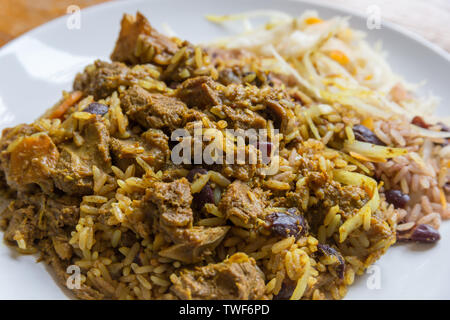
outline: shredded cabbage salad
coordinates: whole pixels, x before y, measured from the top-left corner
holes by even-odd
[[[364,116],[385,119],[400,116],[410,121],[413,117],[418,115],[431,122],[450,123],[449,119],[437,119],[432,116],[439,99],[432,96],[424,97],[411,96],[406,99],[395,99],[396,92],[404,93],[417,89],[417,85],[408,83],[393,72],[386,61],[386,55],[381,49],[381,45],[371,47],[364,39],[364,33],[350,28],[348,17],[337,17],[327,20],[322,20],[315,11],[307,11],[299,17],[293,17],[285,13],[271,10],[259,10],[241,14],[222,16],[206,16],[209,21],[224,25],[241,21],[243,25],[243,33],[216,40],[208,45],[230,49],[244,49],[263,57],[263,67],[276,72],[292,75],[298,84],[305,92],[324,104],[354,109],[358,113]],[[450,137],[450,133],[434,131],[412,126],[423,137],[445,138]],[[253,27],[253,18],[266,18],[269,22]]]

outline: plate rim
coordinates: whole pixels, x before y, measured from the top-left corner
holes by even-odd
[[[425,47],[435,54],[445,59],[447,63],[450,63],[450,53],[441,47],[425,38],[421,35],[393,22],[388,21],[381,19],[381,26],[386,28],[412,40]],[[67,13],[59,17],[55,18],[24,33],[8,42],[0,48],[0,58],[6,51],[14,50],[14,46],[19,42],[26,38],[45,31],[45,29],[51,28],[67,18]],[[283,1],[286,2],[307,4],[324,9],[330,9],[338,12],[342,15],[348,15],[357,17],[361,19],[366,19],[364,14],[355,10],[347,8],[343,6],[325,2],[322,0],[271,0],[269,1],[279,2]],[[86,13],[91,14],[98,10],[101,10],[105,8],[111,8],[117,6],[121,6],[126,2],[119,0],[110,1],[98,4],[81,9],[80,13]],[[144,2],[143,0],[127,0],[126,4],[131,5]],[[156,0],[146,0],[145,2],[149,3]],[[178,1],[176,0],[164,0],[167,1]],[[257,4],[257,0],[252,0]],[[189,0],[193,2],[197,0]]]
[[[439,57],[443,59],[441,63],[450,63],[450,53],[437,45],[427,40],[420,35],[403,27],[391,22],[382,20],[382,28],[387,32],[393,32],[400,36],[411,40],[416,44],[427,49],[427,53],[432,57],[431,59]],[[27,41],[27,38],[38,37],[42,35],[56,27],[60,26],[61,23],[65,24],[67,18],[67,14],[65,14],[30,30],[9,42],[0,48],[0,61],[4,54],[8,52],[14,52],[18,49],[15,47],[23,41]],[[320,10],[325,10],[329,9],[335,12],[336,15],[353,17],[365,20],[367,17],[362,13],[354,11],[338,5],[326,3],[320,0],[316,1],[312,0],[268,0],[272,2],[282,1],[285,3],[298,3],[313,6],[320,14]],[[95,16],[95,12],[112,9],[116,7],[126,6],[135,7],[134,10],[138,11],[138,4],[145,4],[146,6],[158,0],[129,0],[127,2],[116,0],[88,7],[81,10],[80,12]],[[55,283],[59,286],[59,282],[55,280],[53,271],[45,263],[46,270],[53,279]],[[60,291],[71,300],[74,296],[68,296],[64,290]],[[178,0],[169,0],[173,2]],[[438,56],[433,56],[433,54]]]

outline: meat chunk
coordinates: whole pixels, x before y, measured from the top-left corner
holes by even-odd
[[[125,14],[121,22],[121,30],[113,52],[111,55],[111,60],[116,61],[120,61],[129,64],[141,64],[160,61],[168,61],[178,49],[177,44],[167,37],[159,33],[153,28],[145,17],[139,11],[135,16]]]
[[[185,104],[177,99],[160,94],[156,94],[150,93],[138,86],[133,86],[127,90],[121,99],[123,109],[124,109],[129,117],[140,124],[145,128],[166,129],[174,130],[183,126],[184,120],[188,110]]]
[[[277,100],[268,98],[265,102],[266,105],[273,118],[276,120],[275,127],[280,128],[282,132],[285,132],[287,124],[289,120],[289,119],[286,107],[279,101]]]
[[[258,156],[257,149],[252,145],[245,145],[239,146],[238,144],[236,151],[232,151],[232,155],[228,154],[228,149],[225,153],[227,158],[228,157],[234,156],[234,162],[230,163],[226,163],[221,166],[221,173],[228,178],[233,180],[236,179],[246,182],[252,179],[257,173],[257,168],[261,166],[258,162]]]
[[[12,208],[8,208],[2,213],[1,217],[7,221],[8,221],[6,229],[4,231],[4,238],[6,241],[15,242],[17,241],[18,245],[21,249],[29,249],[33,247],[35,240],[41,238],[42,232],[37,228],[38,222],[38,216],[33,206],[30,205],[19,208],[14,207]]]
[[[217,91],[215,91],[216,84],[211,77],[202,76],[189,79],[183,82],[177,94],[178,97],[190,107],[206,108],[217,105],[221,104],[221,100]]]
[[[46,133],[37,133],[30,136],[22,136],[13,141],[6,150],[1,153],[1,157],[6,177],[7,182],[9,186],[18,190],[26,190],[30,184],[37,184],[46,192],[51,192],[53,189],[53,182],[51,178],[51,174],[56,165],[59,158],[59,153],[51,138]]]
[[[248,185],[238,180],[236,180],[227,187],[219,203],[219,209],[225,214],[226,218],[231,220],[234,223],[238,225],[250,225],[254,223],[258,217],[262,216],[264,212],[264,202],[254,193],[252,191]]]
[[[173,87],[193,76],[210,75],[216,75],[218,72],[211,72],[214,66],[210,64],[210,60],[207,56],[206,50],[200,49],[200,51],[188,42],[169,38],[157,32],[150,24],[145,17],[138,12],[136,16],[124,15],[121,25],[121,31],[114,50],[110,58],[114,61],[118,61],[133,65],[140,64],[152,64],[161,67],[161,74],[160,79]]]
[[[231,128],[238,129],[262,129],[266,128],[266,120],[261,115],[246,108],[242,108],[237,105],[223,105],[218,108],[222,111],[227,119],[226,120],[231,124]]]
[[[12,142],[17,140],[25,136],[31,136],[38,131],[31,125],[23,124],[10,128],[5,128],[2,132],[0,139],[0,168],[1,184],[7,186],[6,177],[6,171],[9,166],[10,154],[7,150]]]
[[[191,227],[193,222],[193,213],[191,208],[192,196],[189,182],[186,178],[182,178],[169,183],[163,182],[155,182],[152,187],[147,189],[144,201],[149,205],[147,209],[149,213],[158,218],[161,226],[164,230],[169,230],[169,228],[186,227]]]
[[[208,228],[199,226],[201,227],[194,227],[187,229],[180,229],[182,228],[175,229],[170,233],[176,244],[159,252],[160,256],[166,257],[188,263],[193,263],[200,262],[207,255],[211,255],[213,251],[221,242],[230,228],[231,227],[226,226],[212,227]]]
[[[262,298],[265,291],[264,276],[257,266],[254,259],[249,257],[243,253],[236,253],[228,259],[218,264],[211,264],[191,270],[183,270],[178,277],[173,277],[171,291],[181,299],[185,300],[196,299],[207,299],[216,300],[221,299],[254,300]]]
[[[110,138],[110,148],[111,152],[114,157],[114,163],[120,162],[120,160],[127,159],[134,159],[136,156],[140,156],[144,151],[143,147],[138,139],[133,137],[129,139],[122,139]]]
[[[77,225],[80,215],[80,200],[76,197],[65,196],[59,197],[55,197],[46,199],[45,208],[45,213],[46,225],[50,234],[59,235],[61,234],[61,230],[66,227],[73,227],[73,228]]]
[[[147,189],[144,199],[144,210],[159,221],[157,225],[170,241],[175,244],[161,251],[159,255],[188,263],[193,263],[201,261],[208,255],[212,254],[214,250],[220,243],[230,228],[225,226],[211,228],[199,227],[192,227],[193,221],[193,213],[191,208],[192,196],[189,182],[185,177],[171,182],[155,182],[151,187]]]
[[[134,163],[137,156],[141,157],[144,160],[152,167],[155,172],[163,166],[170,155],[170,151],[168,143],[168,138],[160,129],[149,129],[140,136],[136,136],[125,140],[121,139],[111,138],[110,143],[110,148],[114,158],[114,163],[124,170],[131,164]]]
[[[223,84],[223,85],[248,83],[260,87],[266,82],[265,80],[266,76],[258,76],[251,67],[256,58],[254,54],[242,49],[233,49],[211,48],[207,48],[208,52],[212,60],[212,63],[216,65],[219,72],[219,77],[217,81]]]
[[[2,132],[0,140],[0,152],[1,152],[5,151],[12,142],[18,138],[22,137],[23,136],[29,136],[37,132],[37,130],[31,125],[25,124],[21,124],[11,128],[5,128]]]
[[[58,162],[54,171],[54,181],[57,188],[71,195],[87,194],[93,192],[93,165],[106,174],[110,171],[111,160],[109,152],[109,133],[104,123],[96,116],[93,115],[91,117],[83,127],[80,132],[81,137],[84,139],[84,143],[78,147],[75,143],[71,141],[60,144],[60,157]]]
[[[256,165],[254,164],[234,164],[230,165],[226,164],[221,168],[223,168],[222,172],[226,177],[230,178],[234,178],[238,179],[242,181],[248,181],[252,178],[253,178],[256,173]]]
[[[52,240],[53,246],[57,255],[58,255],[60,259],[64,260],[68,260],[72,257],[73,251],[72,246],[70,245],[68,237],[56,236],[51,238],[53,239]]]
[[[232,67],[228,68],[223,68],[219,71],[219,75],[218,82],[225,85],[234,84],[242,84],[241,72],[240,68],[236,67],[230,68]]]
[[[155,171],[160,169],[166,162],[169,157],[170,157],[169,140],[168,136],[164,134],[162,130],[156,129],[149,129],[141,135],[144,142],[144,148],[148,151],[142,155],[142,158],[148,163],[154,167]]]
[[[111,95],[125,80],[126,75],[129,71],[128,67],[122,63],[116,62],[111,63],[97,60],[93,65],[87,66],[83,73],[77,74],[73,84],[74,90],[79,90],[88,95],[93,95],[95,99],[102,99]]]

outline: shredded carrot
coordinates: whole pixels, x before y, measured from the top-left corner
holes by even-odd
[[[49,116],[50,119],[53,119],[60,118],[66,113],[68,109],[81,99],[82,95],[83,95],[81,91],[72,91],[68,96],[62,103],[53,109]]]
[[[342,51],[338,50],[333,50],[332,52],[331,50],[329,54],[330,58],[331,58],[342,65],[345,65],[349,63],[350,61],[348,57]]]
[[[374,75],[370,74],[366,76],[365,79],[366,80],[370,80],[374,77],[372,76]]]
[[[374,129],[373,119],[371,118],[367,118],[365,119],[360,123],[369,129],[372,130]]]
[[[381,163],[386,162],[387,160],[383,158],[376,158],[368,157],[352,151],[350,151],[350,155],[356,159],[362,161],[376,162]]]
[[[443,209],[446,210],[447,208],[447,203],[446,199],[445,194],[442,188],[439,188],[440,194],[440,199]]]
[[[305,23],[310,25],[319,23],[323,22],[323,20],[317,17],[310,17],[305,19]]]

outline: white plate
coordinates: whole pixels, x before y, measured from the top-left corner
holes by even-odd
[[[168,23],[179,36],[195,43],[226,35],[226,30],[208,22],[203,18],[205,14],[228,14],[257,9],[278,9],[296,15],[307,9],[316,9],[322,17],[329,18],[336,15],[352,15],[351,26],[367,31],[370,41],[382,40],[389,53],[389,61],[394,70],[413,82],[428,81],[423,92],[431,91],[441,97],[443,102],[439,110],[442,115],[450,115],[448,82],[450,84],[450,59],[447,53],[416,36],[390,25],[383,24],[380,30],[367,30],[365,18],[328,6],[295,1],[265,0],[240,0],[214,1],[208,0],[156,0],[150,1],[136,0],[111,2],[81,11],[81,29],[67,29],[67,17],[63,17],[42,26],[20,37],[0,49],[0,129],[23,122],[31,122],[60,98],[62,90],[70,90],[73,76],[86,65],[98,58],[107,59],[114,45],[119,29],[119,23],[123,12],[134,13],[139,10],[146,15],[154,26],[161,29],[163,23]],[[347,299],[450,299],[450,255],[450,223],[444,223],[441,229],[442,239],[436,246],[410,244],[394,247],[377,262],[374,273],[365,275],[349,288]],[[48,273],[44,265],[35,263],[35,257],[19,256],[3,244],[0,245],[0,299],[64,299],[68,298]]]

